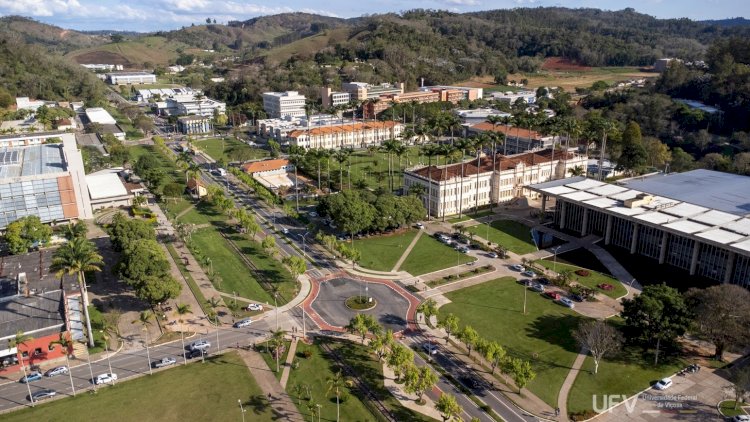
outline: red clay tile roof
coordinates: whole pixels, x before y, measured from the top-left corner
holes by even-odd
[[[396,126],[397,123],[392,121],[386,121],[380,122],[374,121],[376,122],[352,123],[348,124],[319,127],[313,128],[309,130],[311,136],[336,133],[361,131],[365,130],[386,129],[390,129]],[[305,129],[303,130],[297,130],[291,131],[288,135],[289,138],[297,138],[302,135],[306,135],[308,131]]]
[[[506,129],[506,125],[501,125],[493,126],[493,124],[487,122],[483,122],[470,127],[473,129],[484,132],[485,131],[491,131],[505,134],[506,136],[517,137],[528,139],[540,139],[544,136],[538,132],[527,129],[510,126]]]
[[[276,170],[280,169],[289,165],[289,161],[285,159],[276,159],[272,160],[267,160],[249,163],[243,165],[242,170],[248,173],[254,173],[264,171],[269,171]]]

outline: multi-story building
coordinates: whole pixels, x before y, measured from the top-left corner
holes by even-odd
[[[266,113],[270,118],[299,117],[306,115],[305,108],[305,96],[300,94],[296,91],[287,91],[285,92],[269,92],[263,93],[263,99],[264,109]]]
[[[289,117],[281,119],[261,119],[257,121],[257,131],[259,135],[280,140],[286,139],[289,133],[296,130],[303,130],[354,123],[352,119],[345,119],[336,115],[324,114],[311,115],[309,119],[305,116],[295,118]]]
[[[285,140],[291,145],[299,146],[307,148],[322,148],[326,149],[351,147],[356,148],[363,148],[374,145],[379,145],[386,140],[399,138],[404,128],[403,124],[391,121],[372,121],[370,122],[355,122],[329,126],[312,128],[308,130],[295,130],[290,132]]]
[[[58,222],[68,220],[93,218],[86,182],[82,157],[77,147],[74,134],[63,132],[47,132],[0,136],[0,229],[4,228],[10,223],[20,218],[30,215],[38,216],[42,222]]]
[[[467,127],[468,134],[476,133],[491,132],[502,133],[505,137],[503,148],[504,153],[509,154],[517,154],[525,152],[551,148],[554,143],[561,143],[561,137],[545,136],[538,132],[531,130],[517,127],[501,125],[496,125],[486,122],[483,122]]]
[[[511,156],[498,155],[480,157],[479,162],[475,159],[449,165],[414,168],[404,172],[404,190],[408,192],[411,187],[418,184],[423,186],[429,194],[423,195],[424,205],[430,214],[437,217],[452,215],[486,205],[502,203],[523,196],[536,196],[535,192],[525,189],[528,185],[565,177],[569,170],[577,166],[584,166],[587,160],[585,156],[572,153],[563,153],[550,149],[541,151]]]
[[[404,92],[404,84],[402,83],[395,84],[383,83],[379,85],[373,85],[362,82],[350,82],[342,84],[342,90],[350,94],[352,101],[363,101],[376,98],[401,94]]]
[[[172,115],[196,115],[208,117],[212,117],[217,114],[222,115],[226,113],[226,103],[207,98],[185,100],[169,98],[166,101],[168,113]]]
[[[147,84],[152,84],[156,83],[156,75],[145,72],[119,72],[117,73],[110,73],[106,74],[106,79],[110,84],[115,85]]]
[[[750,177],[707,170],[696,170],[677,174],[662,174],[619,181],[614,185],[583,177],[574,177],[528,186],[528,189],[542,196],[542,210],[546,212],[549,202],[554,199],[554,223],[559,229],[582,236],[593,235],[602,237],[604,243],[644,257],[644,264],[666,264],[715,281],[738,284],[750,288],[750,215],[747,207],[750,202]]]
[[[511,91],[505,92],[493,92],[490,96],[492,100],[498,101],[502,101],[507,102],[511,104],[515,104],[519,99],[528,104],[534,104],[536,101],[536,93],[532,91],[519,91],[515,92]]]
[[[477,109],[460,109],[454,110],[454,113],[461,119],[464,124],[470,125],[474,125],[482,123],[485,123],[490,116],[505,117],[511,117],[511,114],[490,108],[479,108]]]
[[[350,103],[351,99],[351,94],[348,92],[340,92],[334,91],[329,87],[322,87],[321,90],[322,107],[325,109],[332,107],[336,107],[346,105]]]
[[[450,92],[455,96],[455,91],[459,91],[462,93],[457,96],[458,100],[467,100],[471,101],[483,98],[483,88],[466,87],[456,86],[449,86],[437,85],[435,86],[424,86],[419,88],[420,91],[431,91]],[[443,100],[444,101],[452,101],[448,99]]]
[[[177,121],[178,126],[178,130],[182,133],[187,135],[209,133],[213,131],[212,117],[197,115],[187,116],[179,117]]]

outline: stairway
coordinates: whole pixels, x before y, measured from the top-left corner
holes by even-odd
[[[72,355],[76,360],[85,361],[88,359],[88,349],[85,343],[74,341],[73,344],[73,350]]]

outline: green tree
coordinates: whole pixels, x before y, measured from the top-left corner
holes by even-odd
[[[647,164],[647,152],[643,144],[640,126],[635,122],[631,121],[627,125],[622,134],[621,149],[621,153],[618,159],[618,168],[627,170],[632,173],[637,173]]]
[[[483,348],[483,352],[486,359],[490,362],[492,371],[493,375],[494,374],[496,367],[501,364],[505,360],[506,356],[506,351],[498,342],[494,341],[488,341]]]
[[[60,247],[54,252],[51,267],[51,271],[55,271],[57,276],[61,278],[65,275],[74,275],[77,279],[78,285],[83,298],[83,308],[86,324],[89,347],[94,347],[94,339],[88,309],[89,304],[85,273],[93,271],[100,271],[103,264],[103,258],[98,253],[94,244],[83,237],[76,237]]]
[[[295,256],[286,256],[282,261],[289,269],[292,274],[294,279],[296,280],[298,276],[302,274],[307,270],[307,266],[306,262],[303,257]]]
[[[750,344],[750,340],[747,335],[750,331],[750,309],[747,305],[750,301],[750,292],[741,286],[729,284],[721,284],[703,289],[692,289],[688,291],[686,301],[694,316],[692,330],[702,338],[714,344],[715,348],[714,358],[720,361],[722,360],[724,351],[728,348],[741,348]]]
[[[446,422],[454,419],[458,421],[463,410],[457,401],[455,397],[449,394],[442,392],[435,406],[438,411],[441,415],[443,422]]]
[[[347,383],[344,378],[340,369],[326,379],[326,383],[328,387],[327,393],[330,394],[332,391],[336,397],[337,413],[336,421],[338,422],[340,419],[340,398],[343,394]]]
[[[72,222],[64,226],[63,227],[64,235],[67,240],[71,240],[78,237],[82,237],[85,238],[88,232],[88,228],[85,222],[81,220],[74,223]]]
[[[284,336],[286,335],[286,331],[279,329],[271,331],[271,339],[269,340],[270,344],[274,351],[274,357],[276,361],[276,372],[280,371],[279,370],[279,362],[281,358],[282,350],[284,346]]]
[[[264,237],[261,243],[262,248],[270,255],[274,255],[275,254],[276,246],[276,242],[274,237],[269,235],[265,237]]]
[[[378,333],[382,331],[382,328],[373,315],[365,314],[358,314],[353,317],[345,328],[350,332],[359,334],[363,343],[368,333]]]
[[[118,212],[113,218],[108,230],[113,248],[117,251],[124,251],[131,242],[142,239],[156,240],[156,233],[152,224],[145,220],[127,218],[124,214]]]
[[[403,370],[413,363],[414,356],[412,351],[408,348],[399,343],[395,343],[392,347],[387,360],[387,363],[394,372],[396,376],[396,381],[400,381]]]
[[[72,376],[72,372],[69,359],[74,346],[74,343],[70,337],[70,333],[64,332],[60,334],[59,339],[50,343],[50,344],[55,345],[60,345],[65,354],[66,361],[66,365],[68,369],[69,380],[71,385],[71,389],[74,396],[76,396],[76,392],[75,387]]]
[[[391,329],[389,329],[384,332],[376,333],[369,345],[378,356],[378,360],[382,360],[386,355],[393,345],[395,340]]]
[[[426,365],[419,368],[415,366],[410,367],[405,378],[405,388],[406,392],[418,395],[417,402],[422,402],[424,393],[434,387],[438,380],[438,376],[434,373],[430,367]]]
[[[477,346],[480,338],[479,335],[475,329],[469,325],[467,325],[459,332],[458,337],[464,344],[468,350],[468,356],[470,356],[473,348]]]
[[[509,361],[509,370],[505,372],[510,374],[519,390],[519,394],[526,385],[534,379],[536,375],[529,362],[516,358],[511,358]]]
[[[671,160],[670,167],[671,171],[682,172],[692,170],[695,166],[695,159],[689,154],[679,147],[675,147],[671,153]]]
[[[15,335],[15,336],[8,340],[8,345],[9,349],[16,349],[17,356],[22,368],[23,373],[25,378],[27,377],[26,366],[24,362],[23,352],[21,350],[22,347],[27,347],[28,343],[34,339],[25,333],[21,330],[18,330]],[[34,405],[34,401],[31,397],[30,382],[25,382],[28,392],[32,402],[32,406]],[[29,352],[27,349],[27,353]]]
[[[662,343],[674,344],[677,337],[685,333],[691,323],[690,312],[681,294],[675,289],[664,284],[644,286],[643,292],[632,299],[624,299],[622,315],[625,321],[625,335],[630,340],[637,341],[645,345],[653,345],[655,349],[654,365],[657,365]]]
[[[146,331],[146,339],[145,343],[147,354],[147,359],[149,362],[149,373],[151,373],[150,354],[149,348],[150,338],[148,328],[152,325],[152,321],[156,318],[153,312],[149,310],[140,311],[138,320],[132,321],[132,323],[139,323],[142,327],[142,331]]]
[[[433,315],[437,317],[439,312],[436,300],[430,298],[422,302],[418,307],[417,312],[422,314],[425,318],[425,322],[428,322]]]
[[[4,237],[11,254],[22,254],[27,252],[34,244],[45,245],[49,242],[52,234],[52,229],[47,225],[42,223],[39,217],[34,215],[21,218],[12,222],[6,228]]]
[[[445,318],[438,322],[438,326],[444,329],[449,339],[451,334],[452,333],[456,333],[459,329],[459,319],[455,314],[449,313]]]

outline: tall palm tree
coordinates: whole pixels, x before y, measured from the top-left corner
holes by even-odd
[[[85,273],[91,271],[101,271],[101,265],[103,265],[103,258],[97,253],[96,248],[93,243],[82,237],[78,237],[66,243],[55,251],[52,261],[51,270],[56,271],[56,275],[61,278],[65,275],[75,275],[83,298],[83,308],[86,324],[89,347],[94,347],[94,341],[88,309],[88,295],[85,277]]]
[[[561,129],[566,135],[566,145],[564,159],[564,168],[567,169],[567,162],[568,154],[570,147],[570,141],[572,137],[575,140],[574,145],[577,146],[577,139],[581,136],[582,132],[582,127],[579,120],[574,117],[569,117],[564,119],[561,123]]]
[[[479,136],[475,138],[473,145],[476,153],[477,161],[476,165],[477,169],[476,176],[475,204],[475,215],[479,210],[479,184],[480,171],[479,171],[481,155],[484,148],[490,145],[490,141],[488,137],[483,136]]]
[[[338,149],[334,154],[334,159],[338,162],[339,166],[340,179],[339,190],[343,192],[343,163],[347,161],[351,152],[347,149]]]
[[[340,402],[339,402],[341,394],[346,383],[342,375],[341,370],[339,370],[331,376],[327,378],[326,382],[328,386],[328,390],[327,393],[333,392],[336,396],[337,410],[337,422],[340,420]]]
[[[178,316],[178,320],[180,323],[180,331],[181,339],[183,354],[184,364],[187,364],[185,353],[184,334],[184,327],[183,325],[184,321],[183,317],[188,314],[193,312],[191,310],[190,304],[179,304],[175,306],[175,311]]]
[[[276,372],[280,371],[279,370],[279,363],[281,355],[281,349],[284,344],[284,338],[286,331],[279,329],[271,331],[271,337],[269,341],[270,345],[274,348],[274,355],[276,362]]]
[[[432,181],[431,176],[432,172],[431,167],[432,161],[432,157],[438,155],[438,150],[436,145],[429,144],[421,147],[420,149],[424,155],[428,157],[428,164],[427,168],[428,172],[428,184],[427,191],[428,197],[427,204],[428,218],[432,217],[431,216],[432,192]]]
[[[221,306],[221,301],[216,297],[212,297],[208,299],[207,298],[207,303],[210,309],[212,315],[208,317],[210,318],[208,319],[214,319],[215,317],[215,322],[218,323],[218,315],[216,309]]]
[[[452,145],[442,144],[438,146],[439,155],[444,156],[445,160],[443,169],[444,175],[443,180],[447,180],[447,175],[448,159],[456,150]],[[445,208],[447,196],[445,193],[441,193],[442,201],[442,218],[444,223],[446,217]]]
[[[403,156],[408,154],[409,149],[404,144],[400,143],[399,143],[394,150],[394,155],[399,158],[398,159],[398,174],[401,175],[401,185],[403,185],[403,173],[401,165],[402,160]]]
[[[154,316],[153,312],[147,310],[139,312],[139,320],[132,321],[134,323],[138,323],[142,325],[142,330],[146,331],[146,342],[145,342],[147,353],[147,357],[149,370],[149,374],[152,374],[152,367],[150,359],[150,352],[149,348],[150,338],[148,328],[152,323]]]
[[[8,341],[9,345],[9,349],[17,348],[16,352],[24,375],[24,379],[26,379],[27,375],[26,369],[22,352],[21,351],[21,346],[26,346],[33,338],[30,336],[25,334],[22,330],[18,330],[13,338]],[[28,380],[25,382],[29,394],[29,398],[32,403],[32,408],[35,404],[30,388],[30,383]]]
[[[464,167],[464,161],[465,160],[461,159],[461,170],[459,180],[460,180],[459,195],[459,218],[461,218],[463,214],[463,180],[465,176]],[[467,138],[463,138],[458,141],[454,143],[454,147],[459,151],[460,151],[462,156],[464,155],[464,152],[467,148],[471,148],[472,141]]]
[[[113,318],[111,319],[106,319],[104,320],[101,332],[104,340],[107,360],[110,374],[113,373],[111,364],[109,346],[109,340],[114,337],[114,338],[119,339],[119,329],[117,326],[117,320]]]
[[[505,139],[503,143],[503,156],[507,155],[507,136],[509,133],[509,127],[513,121],[513,117],[511,116],[502,116],[501,121],[501,123],[505,126],[505,130],[504,135],[505,135]]]
[[[60,333],[59,339],[50,343],[60,345],[65,353],[66,363],[72,391],[74,396],[76,395],[76,391],[72,377],[72,369],[69,362],[70,352],[73,347],[73,342],[69,335],[66,335],[66,333]]]
[[[201,168],[200,166],[196,164],[191,162],[187,167],[185,170],[186,184],[188,183],[189,179],[195,179],[197,182],[197,179],[200,174]]]

